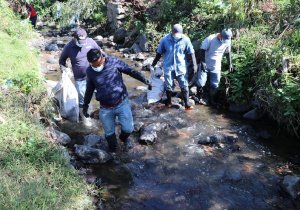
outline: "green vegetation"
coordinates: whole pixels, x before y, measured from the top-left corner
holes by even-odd
[[[75,172],[70,166],[70,164],[64,156],[63,150],[55,144],[49,142],[48,138],[44,132],[45,128],[40,122],[38,117],[35,117],[37,113],[45,114],[49,114],[49,105],[50,101],[45,96],[44,87],[38,66],[37,52],[29,47],[29,39],[35,35],[26,23],[22,23],[13,13],[8,7],[4,0],[0,0],[0,52],[1,56],[0,61],[0,159],[0,209],[93,209],[90,195],[93,191]]]
[[[222,29],[226,27],[232,28],[234,35],[232,50],[235,73],[228,73],[224,64],[223,76],[227,78],[230,85],[227,99],[229,103],[250,103],[254,98],[258,101],[261,107],[266,111],[282,126],[286,128],[292,133],[299,135],[300,123],[300,58],[299,54],[300,34],[299,26],[300,20],[298,13],[300,9],[300,1],[296,0],[275,0],[271,1],[263,0],[225,0],[227,1],[215,0],[211,1],[189,0],[178,1],[174,0],[165,0],[159,5],[153,3],[154,10],[148,9],[138,17],[134,19],[129,19],[125,26],[129,29],[135,27],[142,33],[152,34],[151,49],[156,49],[159,40],[162,36],[170,31],[171,25],[178,22],[183,25],[185,33],[194,41],[198,40],[202,41],[206,36],[213,33],[217,33]],[[290,61],[292,67],[286,72],[282,72],[282,61],[283,57],[287,57]],[[226,90],[221,87],[220,90]]]

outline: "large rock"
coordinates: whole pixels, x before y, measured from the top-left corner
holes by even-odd
[[[143,52],[148,52],[149,50],[148,42],[147,39],[146,35],[143,34],[139,36],[136,42]]]
[[[123,19],[127,16],[125,16],[125,11],[126,13],[124,6],[123,8],[122,2],[118,1],[114,2],[111,1],[107,3],[107,13],[108,21],[110,24],[111,29],[115,30],[115,29],[119,28],[122,24],[123,23],[119,20],[121,19]]]
[[[91,164],[104,163],[105,163],[113,158],[106,152],[102,150],[93,148],[88,146],[79,145],[75,145],[75,153],[82,161],[82,162]]]
[[[127,31],[123,28],[119,28],[114,34],[113,42],[117,43],[118,44],[123,44],[125,40],[125,38],[127,35]]]
[[[243,118],[251,120],[258,120],[262,118],[264,114],[265,113],[261,110],[257,108],[256,108],[252,109],[252,110],[248,112],[243,115]]]
[[[91,135],[84,136],[84,140],[83,145],[92,147],[98,144],[105,139],[101,138],[103,137],[93,134],[89,134]]]
[[[247,112],[250,108],[251,110],[251,104],[230,104],[229,109],[230,112],[238,113],[242,113]]]
[[[71,139],[68,135],[64,133],[59,131],[52,128],[50,128],[49,131],[52,138],[55,142],[56,143],[63,145],[67,145],[71,143]]]
[[[130,49],[131,52],[137,54],[137,53],[141,53],[142,51],[142,50],[137,43],[134,43]]]
[[[45,50],[48,51],[58,51],[59,49],[57,44],[55,43],[51,43],[47,45],[46,44]]]
[[[141,128],[140,136],[139,140],[141,143],[150,144],[154,144],[158,137],[158,132],[163,132],[165,135],[170,136],[178,136],[178,134],[176,128],[172,126],[165,122],[161,122],[163,123],[152,123],[148,125]]]
[[[284,190],[285,191],[294,199],[300,199],[300,177],[298,176],[293,176],[287,175],[289,176],[285,176],[281,186]]]

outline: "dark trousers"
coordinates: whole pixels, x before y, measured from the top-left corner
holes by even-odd
[[[31,24],[32,24],[35,29],[36,27],[37,16],[33,17],[30,17]]]

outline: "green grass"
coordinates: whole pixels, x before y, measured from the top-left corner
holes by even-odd
[[[94,190],[84,182],[82,177],[78,176],[65,157],[60,147],[49,142],[45,133],[45,128],[33,114],[36,111],[40,111],[45,106],[50,109],[45,101],[50,101],[45,95],[46,88],[43,85],[43,78],[39,72],[38,63],[38,53],[29,47],[29,43],[30,37],[34,37],[34,33],[14,15],[8,8],[5,1],[0,0],[0,56],[0,157],[0,210],[13,209],[93,209],[91,194]],[[36,107],[41,107],[41,109],[37,110]],[[4,83],[8,88],[4,88]]]

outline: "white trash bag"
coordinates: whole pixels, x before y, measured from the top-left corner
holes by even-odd
[[[58,100],[59,106],[59,111],[62,117],[74,122],[79,122],[79,103],[77,90],[69,77],[67,72],[65,70],[62,74],[62,78],[52,90],[54,97]]]
[[[154,103],[159,101],[162,99],[164,92],[164,80],[160,78],[163,74],[163,72],[162,68],[158,67],[153,68],[155,69],[151,68],[151,71],[150,82],[152,86],[152,90],[148,90],[147,94],[147,98],[148,104]]]

